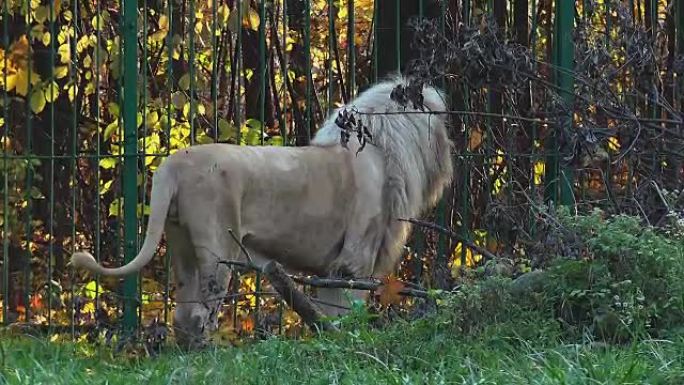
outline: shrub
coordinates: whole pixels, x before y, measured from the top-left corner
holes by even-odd
[[[588,334],[597,339],[620,342],[646,335],[661,336],[684,325],[684,238],[681,230],[665,231],[642,225],[637,218],[621,215],[606,220],[598,210],[588,216],[571,216],[563,212],[558,218],[567,236],[582,240],[574,246],[582,250],[570,250],[570,257],[564,255],[552,256],[545,270],[538,270],[515,279],[496,277],[490,277],[476,283],[466,284],[447,304],[453,326],[461,332],[468,333],[481,329],[485,325],[526,321],[545,323],[539,320],[554,320],[566,335],[577,337]]]

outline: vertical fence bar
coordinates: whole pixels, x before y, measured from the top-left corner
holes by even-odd
[[[437,208],[437,223],[448,228],[451,228],[450,223],[447,223],[447,200],[452,194],[447,194],[440,199]],[[449,237],[440,232],[438,235],[437,250],[437,254],[438,258],[442,258],[445,266],[447,266],[450,255],[445,255],[448,249]],[[447,3],[443,1],[440,4],[440,30],[442,34],[446,34],[446,23]],[[439,81],[442,90],[447,92],[447,100],[451,101],[450,92],[451,91],[446,89],[446,80],[444,76],[442,76]],[[421,17],[423,16],[423,4],[421,0],[419,12]],[[451,103],[448,103],[449,107],[451,107]]]
[[[555,130],[570,130],[572,126],[574,93],[574,80],[572,75],[574,56],[574,45],[572,40],[575,9],[575,4],[571,1],[557,1],[555,9],[555,13],[554,60],[555,69],[554,74],[554,81],[561,91],[561,96],[570,111],[566,116],[561,117],[561,124]],[[573,170],[568,167],[560,167],[560,156],[558,146],[558,132],[555,132],[550,142],[550,153],[547,162],[548,171],[547,188],[547,199],[565,205],[570,205],[574,202],[572,187],[574,179]]]
[[[95,169],[96,189],[96,195],[95,241],[95,257],[99,264],[101,257],[101,249],[100,251],[101,241],[100,193],[101,189],[100,187],[101,173],[100,168],[101,154],[101,142],[102,142],[100,125],[101,121],[100,95],[99,91],[100,87],[100,70],[95,71],[95,86],[96,94],[95,99],[96,127],[96,165]],[[96,0],[96,7],[95,25],[96,31],[96,46],[94,50],[94,54],[96,66],[99,66],[100,60],[100,43],[101,39],[102,19],[101,0]],[[100,275],[96,273],[95,280],[95,309],[99,311],[100,301]]]
[[[531,164],[529,188],[531,192],[532,200],[536,203],[538,199],[538,188],[536,180],[537,170],[536,165],[540,158],[537,150],[536,143],[538,139],[538,126],[537,122],[531,122],[531,140],[532,146],[530,150]],[[538,24],[537,11],[537,0],[532,0],[531,7],[532,20],[531,21],[529,42],[532,58],[536,60],[537,52],[536,46],[537,42],[537,28]],[[528,213],[528,217],[530,221],[530,233],[532,237],[536,234],[537,224],[535,219],[536,215],[534,205],[532,205]],[[530,93],[530,110],[535,110],[535,99],[534,84],[531,79],[528,85]],[[533,69],[538,65],[533,60]],[[548,167],[545,163],[543,167]],[[543,178],[543,171],[541,176]]]
[[[259,94],[259,113],[261,126],[260,131],[260,144],[264,146],[264,132],[266,123],[265,114],[266,72],[267,65],[266,60],[266,10],[265,8],[266,0],[260,0],[259,5],[260,22],[258,31],[259,37],[258,49],[259,59],[258,66],[260,87]],[[259,326],[260,325],[261,275],[257,269],[255,276],[255,300],[254,323],[254,328],[258,335],[261,333]]]
[[[148,179],[147,172],[147,139],[149,134],[147,121],[148,106],[147,99],[148,69],[148,44],[147,40],[148,34],[148,1],[143,2],[142,22],[143,24],[141,32],[142,36],[142,60],[140,64],[140,71],[142,72],[141,95],[142,104],[141,105],[143,134],[142,143],[142,148],[138,150],[141,167],[142,185],[139,191],[139,196],[138,201],[141,202],[141,209],[137,210],[139,219],[136,228],[140,228],[140,232],[136,231],[136,249],[140,249],[140,234],[146,232],[145,213],[146,195]],[[143,287],[142,274],[138,274],[138,298],[143,299]],[[138,321],[142,323],[143,317],[143,308],[142,301],[138,307]],[[152,299],[152,295],[146,298]],[[137,185],[137,177],[136,179],[136,187]]]
[[[395,18],[396,16],[395,33],[395,41],[396,63],[396,70],[399,74],[401,71],[401,0],[396,0],[396,13]]]
[[[311,6],[310,1],[305,1],[305,19],[304,38],[306,65],[305,64],[306,80],[306,107],[305,126],[307,137],[307,143],[310,143],[311,138],[312,102],[313,76],[311,72],[311,39],[310,35],[311,27]]]
[[[260,139],[261,145],[264,145],[264,133],[266,122],[265,116],[266,84],[267,79],[266,74],[267,63],[266,56],[266,0],[261,0],[259,3],[259,13],[261,22],[259,24],[259,48],[258,46],[259,54],[259,61],[258,65],[260,86],[259,95],[259,110],[261,126]]]
[[[348,16],[347,35],[348,57],[348,88],[349,100],[353,99],[355,95],[356,81],[356,58],[355,35],[355,15],[354,0],[348,0]]]
[[[47,318],[48,328],[52,329],[52,299],[53,287],[51,283],[53,271],[54,253],[54,218],[55,200],[54,196],[55,168],[55,101],[54,88],[51,83],[55,81],[54,71],[55,65],[55,41],[56,37],[55,30],[55,11],[54,2],[50,2],[49,6],[50,34],[50,83],[48,95],[51,101],[50,106],[50,134],[51,138],[50,151],[50,181],[49,204],[49,235],[47,273],[46,283],[47,311]]]
[[[76,217],[77,211],[76,207],[77,201],[77,165],[78,133],[78,120],[80,105],[77,93],[76,82],[77,78],[76,73],[76,64],[75,60],[70,60],[69,65],[69,83],[73,87],[74,91],[72,122],[71,165],[71,180],[72,192],[71,203],[72,207],[71,214],[71,227],[72,253],[76,251]],[[71,338],[75,340],[75,304],[74,300],[75,296],[75,272],[72,268],[69,273],[73,276],[70,282],[69,288],[71,303],[69,309],[69,318]],[[78,6],[78,2],[74,0],[72,9],[73,17],[71,22],[74,29],[74,35],[70,42],[70,57],[77,58],[77,53],[78,30],[76,27],[76,20],[79,20]]]
[[[470,238],[470,196],[469,192],[470,188],[470,177],[471,179],[470,167],[472,156],[469,146],[470,132],[469,126],[470,118],[467,114],[462,117],[464,125],[464,152],[461,156],[464,165],[462,181],[463,185],[461,192],[461,215],[462,219],[461,228],[462,237],[468,241]],[[463,23],[467,26],[471,26],[471,7],[470,0],[464,0],[463,3],[462,13]],[[463,81],[463,101],[466,110],[470,110],[470,87]],[[461,242],[461,251],[460,260],[461,268],[465,268],[467,261],[467,254],[468,250],[463,242]]]
[[[26,179],[25,198],[27,203],[26,207],[25,232],[26,244],[24,268],[23,274],[24,282],[24,287],[23,298],[25,310],[25,316],[24,321],[29,322],[31,314],[30,292],[31,266],[32,220],[33,200],[31,194],[33,183],[33,141],[32,112],[29,101],[33,91],[32,82],[28,80],[28,88],[26,108],[26,130],[27,136],[26,151],[27,157],[25,158],[26,166]],[[26,0],[26,7],[27,11],[26,20],[26,36],[30,39],[32,5],[30,0]],[[33,58],[31,54],[27,54],[27,65],[28,79],[32,78],[33,62]]]
[[[136,121],[137,107],[137,30],[137,2],[132,0],[123,0],[123,22],[122,26],[123,48],[123,89],[124,156],[123,183],[124,215],[124,262],[128,263],[136,256],[137,222],[137,129]],[[134,275],[124,278],[123,294],[124,298],[123,321],[124,330],[133,331],[137,325],[137,279]]]
[[[334,30],[335,26],[334,17],[334,10],[333,0],[328,0],[327,4],[328,16],[328,85],[327,89],[328,93],[327,97],[328,101],[327,110],[327,114],[330,115],[333,109],[333,89],[334,75],[333,77],[334,59],[333,55],[334,49]]]
[[[676,18],[675,22],[676,28],[676,52],[680,57],[684,57],[684,2],[679,0],[676,4]],[[675,87],[676,94],[680,95],[680,102],[681,104],[682,88],[682,79],[679,75],[676,82]],[[681,105],[676,107],[681,108]]]
[[[8,156],[10,149],[8,144],[9,138],[9,128],[11,124],[9,114],[9,100],[6,86],[3,92],[3,101],[4,133],[2,139],[3,169],[3,230],[2,234],[3,250],[2,289],[2,307],[3,323],[6,327],[9,323],[9,239],[8,235],[9,231],[9,195]],[[9,13],[7,1],[3,1],[3,51],[7,53],[9,49],[9,32],[8,25]],[[3,84],[7,85],[7,70],[2,72],[3,80]],[[7,68],[8,64],[8,55],[5,54],[3,59],[4,63],[3,68]]]
[[[372,48],[372,79],[374,83],[378,81],[378,42],[379,30],[378,26],[379,16],[379,10],[378,1],[374,1],[373,9],[372,26],[373,45]]]
[[[283,86],[283,95],[281,98],[283,106],[282,113],[281,134],[283,138],[283,143],[286,147],[289,143],[287,123],[288,122],[287,115],[287,87]],[[282,0],[282,31],[283,35],[280,41],[286,45],[288,33],[287,30],[287,0]],[[283,81],[285,85],[288,83],[288,70],[287,72],[288,54],[286,49],[282,49],[283,63],[280,63]],[[277,31],[273,32],[277,35]]]
[[[243,10],[243,1],[249,1],[247,0],[237,0],[236,4],[239,23],[238,24],[236,40],[236,56],[235,54],[236,61],[234,70],[236,74],[235,76],[236,82],[235,81],[236,90],[234,93],[236,98],[235,115],[235,124],[237,131],[237,143],[241,145],[241,132],[242,120],[241,103],[242,67],[242,21],[244,16],[242,12]]]
[[[189,0],[189,38],[188,49],[189,71],[189,104],[190,102],[188,118],[190,126],[190,144],[194,146],[196,139],[195,115],[197,110],[196,105],[195,91],[196,86],[195,71],[195,27],[196,23],[195,4],[195,0]]]
[[[172,28],[173,24],[173,0],[167,0],[167,17],[169,29],[166,37],[167,57],[168,55],[167,66],[167,78],[166,83],[168,95],[166,103],[166,137],[168,141],[167,150],[167,157],[170,152],[171,146],[171,127],[172,123],[171,118],[172,113],[171,106],[171,99],[174,87],[173,74],[173,35],[174,29]],[[165,266],[166,281],[164,293],[164,320],[165,324],[169,324],[170,302],[170,298],[171,272],[170,265],[171,255],[170,250],[167,246]]]
[[[218,47],[217,24],[217,0],[212,0],[212,17],[211,36],[212,51],[211,86],[210,84],[211,94],[212,110],[213,116],[212,121],[214,142],[218,141],[219,136],[218,121],[218,81],[219,83],[218,74],[218,63],[219,59],[218,54],[219,52]]]

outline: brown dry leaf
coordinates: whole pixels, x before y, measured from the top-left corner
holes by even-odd
[[[482,144],[483,140],[483,132],[479,129],[476,128],[470,132],[469,139],[468,147],[469,151],[473,151],[475,150]]]
[[[404,283],[400,281],[394,276],[390,276],[382,279],[383,285],[378,289],[379,295],[379,300],[381,305],[386,306],[393,304],[397,304],[401,302],[402,297],[400,293],[405,287]]]

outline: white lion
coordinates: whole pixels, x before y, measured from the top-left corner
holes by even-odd
[[[414,217],[436,204],[452,177],[451,142],[448,137],[445,123],[447,115],[428,113],[446,111],[447,107],[442,93],[430,86],[423,86],[423,98],[427,113],[419,113],[410,102],[405,108],[392,100],[389,95],[396,86],[408,82],[404,77],[395,77],[371,87],[346,106],[357,110],[373,141],[357,154],[360,145],[353,136],[346,149],[340,144],[341,130],[336,124],[337,111],[323,124],[309,147],[250,147],[221,144],[197,145],[178,151],[166,159],[154,174],[150,201],[151,209],[145,240],[139,253],[130,263],[118,268],[102,268],[88,252],[74,252],[71,264],[102,275],[121,276],[137,272],[151,260],[165,230],[175,278],[177,307],[173,318],[178,342],[185,346],[204,343],[205,332],[217,328],[217,313],[227,291],[229,266],[218,261],[245,260],[238,245],[229,233],[230,228],[249,251],[255,263],[262,264],[271,259],[277,260],[288,269],[322,276],[339,275],[362,277],[388,275],[396,269],[411,225],[396,219]],[[340,288],[319,290],[319,298],[334,305],[345,304]],[[332,315],[338,307],[324,305],[324,311]]]

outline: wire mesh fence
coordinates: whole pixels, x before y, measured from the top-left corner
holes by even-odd
[[[343,0],[270,0],[48,1],[4,0],[0,12],[3,35],[0,56],[2,96],[2,211],[0,215],[2,240],[1,318],[4,324],[26,323],[76,335],[82,327],[110,321],[132,328],[155,320],[170,321],[173,310],[173,290],[164,243],[156,259],[140,276],[119,280],[91,276],[66,265],[70,255],[76,249],[90,249],[99,260],[116,266],[134,257],[144,235],[151,176],[166,156],[187,146],[218,142],[255,146],[307,146],[319,123],[335,109],[392,71],[413,72],[446,89],[451,103],[452,137],[456,144],[454,181],[447,196],[428,218],[461,234],[459,238],[417,228],[400,270],[403,278],[431,287],[447,287],[463,266],[477,265],[484,256],[466,244],[475,244],[516,261],[522,270],[535,266],[535,258],[545,253],[541,215],[549,201],[584,210],[600,207],[614,213],[637,214],[655,226],[684,206],[682,79],[684,72],[684,6],[673,0],[580,0],[576,1],[528,0],[399,1]],[[298,334],[300,325],[296,315],[282,306],[257,273],[234,274],[224,322],[238,334],[258,329]]]

